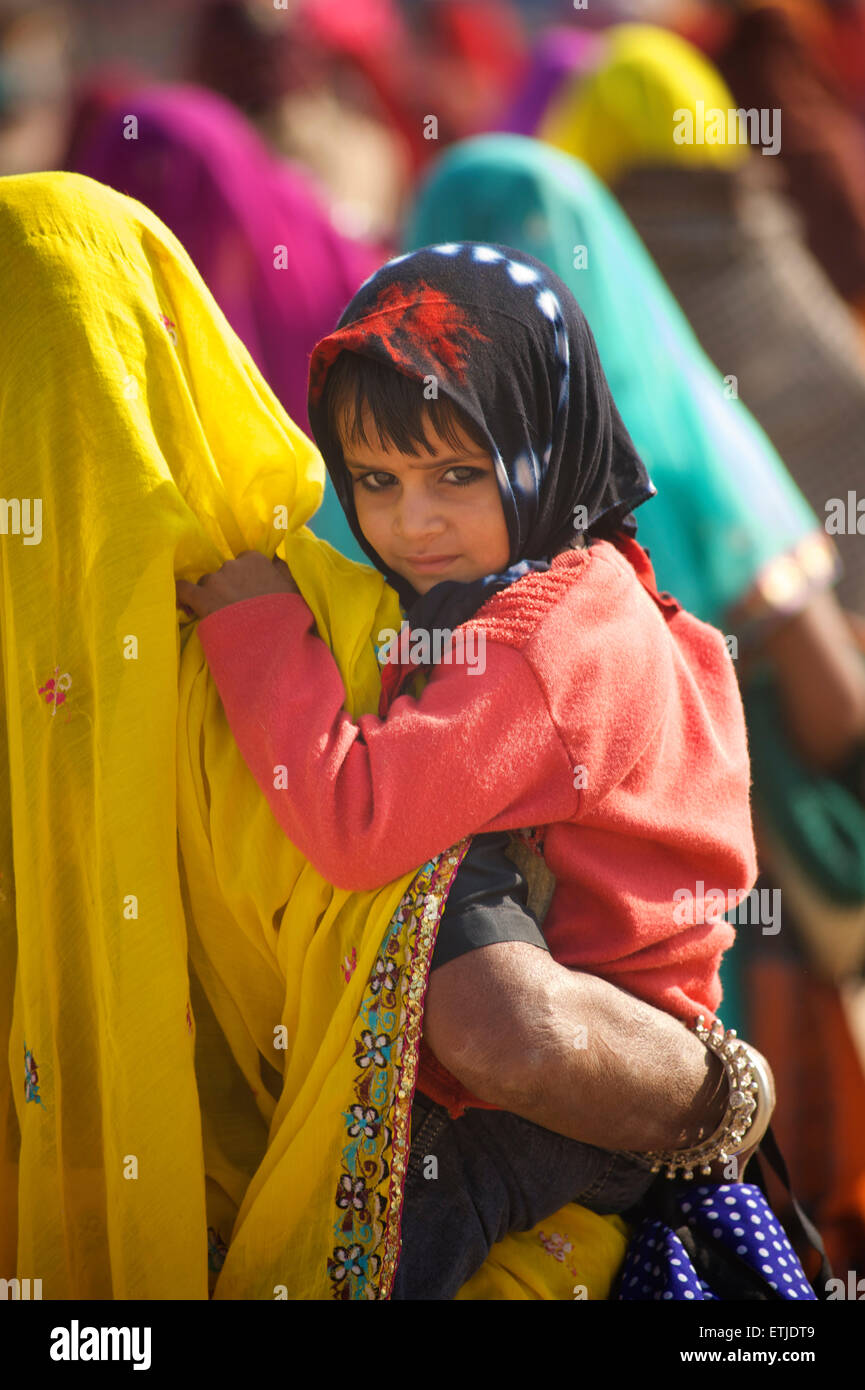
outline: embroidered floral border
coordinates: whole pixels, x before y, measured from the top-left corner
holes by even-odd
[[[423,866],[411,884],[389,924],[370,974],[357,1020],[354,1043],[357,1072],[353,1101],[343,1113],[347,1138],[335,1198],[338,1214],[334,1227],[335,1246],[326,1263],[334,1300],[387,1299],[392,1289],[400,1251],[401,1208],[410,1143],[410,1118],[417,1073],[424,998],[436,934],[452,881],[468,846],[467,840]]]

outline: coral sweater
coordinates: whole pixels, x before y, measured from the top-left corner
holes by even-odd
[[[485,672],[472,674],[467,666],[436,664],[420,697],[397,695],[383,719],[369,714],[354,722],[344,710],[345,690],[330,651],[315,634],[312,612],[298,594],[253,597],[224,607],[198,622],[199,636],[238,747],[286,834],[328,880],[346,890],[373,890],[412,870],[466,836],[486,831],[543,827],[544,857],[557,882],[543,930],[553,957],[563,965],[595,973],[689,1023],[699,1011],[712,1015],[720,1002],[719,964],[735,933],[727,922],[700,907],[709,889],[747,893],[756,878],[746,731],[736,676],[723,636],[657,591],[648,555],[624,535],[555,557],[549,571],[528,575],[490,599],[470,622],[485,634]],[[456,1114],[471,1098],[427,1052],[418,1082]],[[274,789],[275,766],[287,766],[286,789]],[[681,911],[681,889],[693,894],[693,912]]]

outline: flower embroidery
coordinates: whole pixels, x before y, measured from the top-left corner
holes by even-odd
[[[214,1227],[208,1227],[208,1269],[214,1272],[218,1272],[222,1269],[227,1253],[227,1246],[220,1234]]]
[[[383,1033],[374,1036],[368,1029],[361,1033],[361,1041],[355,1043],[356,1061],[361,1068],[366,1068],[374,1064],[380,1067],[387,1065],[391,1043],[389,1036]]]
[[[326,1261],[332,1296],[337,1300],[379,1299],[389,1290],[399,1258],[399,1218],[408,1149],[415,1052],[420,1036],[421,1012],[415,997],[419,983],[412,965],[418,957],[422,965],[431,956],[435,926],[443,910],[446,893],[466,846],[460,845],[439,860],[431,861],[420,871],[393,916],[367,983],[354,1042],[356,1068],[352,1101],[343,1112],[346,1139],[335,1196],[334,1246]]]
[[[47,703],[53,703],[52,715],[56,715],[57,707],[66,701],[66,691],[71,687],[71,677],[69,673],[59,674],[59,667],[54,667],[54,674],[57,679],[50,677],[43,686],[39,687],[39,693],[43,693]]]
[[[342,965],[345,981],[348,982],[351,978],[357,966],[357,960],[356,949],[353,946],[350,959],[346,954],[343,959]]]
[[[376,995],[383,989],[390,994],[396,990],[399,971],[397,963],[393,960],[385,960],[380,957],[376,960],[370,983],[370,989]]]
[[[178,340],[176,325],[166,315],[160,314],[160,319],[167,331],[172,342],[176,347]]]
[[[39,1082],[37,1068],[33,1054],[25,1045],[25,1102],[34,1102],[42,1106],[43,1102],[39,1094]]]
[[[359,1104],[350,1107],[350,1113],[354,1118],[354,1123],[348,1127],[349,1137],[356,1138],[362,1134],[367,1138],[375,1138],[381,1125],[381,1119],[377,1110],[370,1106],[365,1107]]]
[[[350,1174],[342,1173],[338,1184],[336,1201],[338,1206],[343,1209],[352,1208],[359,1212],[365,1212],[368,1206],[369,1196],[364,1180],[360,1178],[352,1178]]]
[[[559,1232],[546,1237],[542,1230],[539,1234],[539,1239],[545,1250],[559,1262],[564,1263],[566,1254],[572,1251],[573,1247],[571,1242],[566,1240]]]
[[[378,1273],[381,1261],[377,1255],[365,1255],[361,1244],[353,1244],[348,1247],[337,1247],[334,1251],[333,1258],[328,1258],[328,1272],[337,1287],[349,1275],[365,1280]],[[346,1285],[340,1297],[350,1298],[350,1289]]]

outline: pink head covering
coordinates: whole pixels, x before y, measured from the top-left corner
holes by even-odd
[[[332,330],[345,304],[382,259],[381,250],[352,242],[334,228],[313,185],[305,174],[272,156],[248,121],[222,98],[194,87],[150,87],[102,105],[73,145],[75,169],[143,202],[168,225],[185,247],[216,300],[291,417],[305,429],[309,354],[317,342]],[[125,138],[131,112],[137,120],[137,138]]]

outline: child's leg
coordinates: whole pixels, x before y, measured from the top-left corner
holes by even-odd
[[[492,1245],[513,1230],[529,1230],[573,1200],[600,1213],[625,1211],[642,1197],[654,1180],[648,1162],[601,1150],[558,1135],[508,1112],[470,1109],[453,1121],[445,1109],[419,1093],[414,1101],[412,1149],[405,1186],[402,1231],[403,1248],[392,1297],[396,1299],[453,1299],[460,1287],[482,1265]]]

